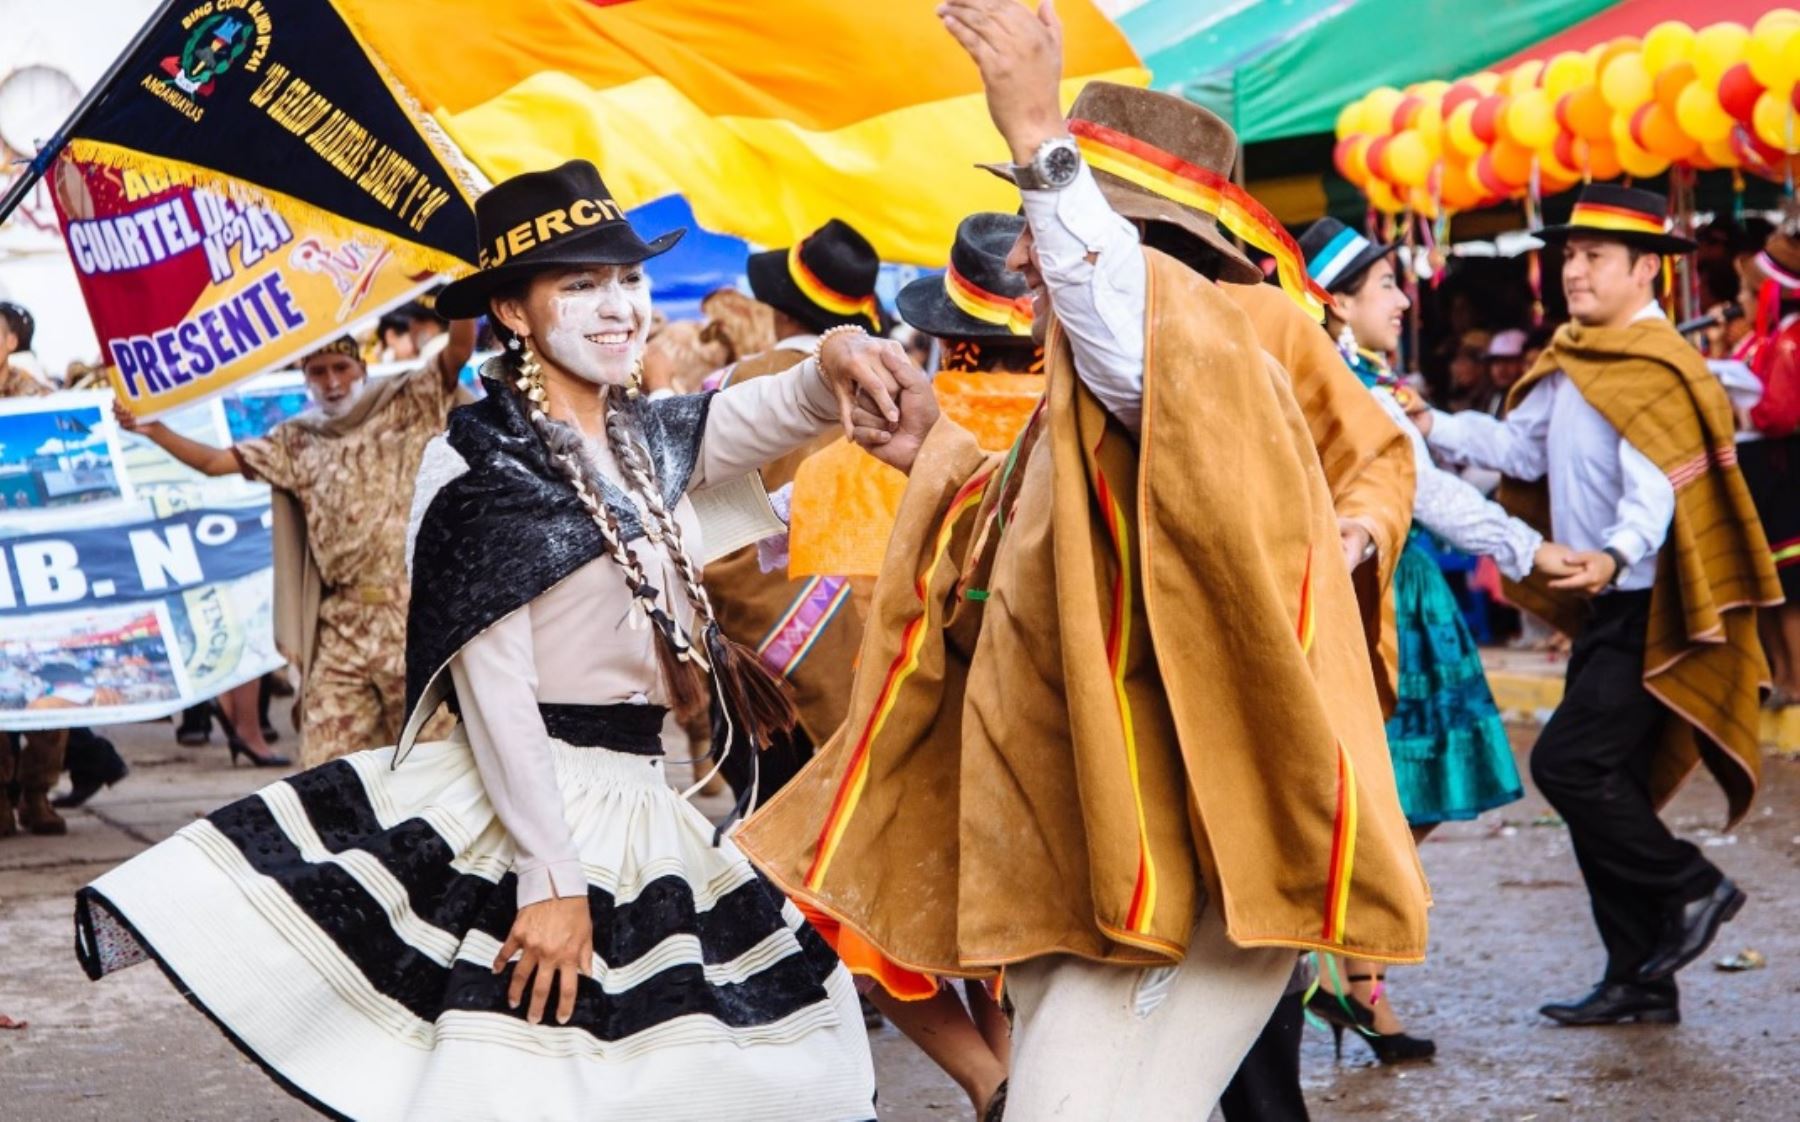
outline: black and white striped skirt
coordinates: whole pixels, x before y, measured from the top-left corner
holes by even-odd
[[[329,1115],[358,1119],[867,1119],[874,1115],[872,1065],[852,983],[830,949],[727,840],[715,847],[711,825],[665,784],[660,759],[551,741],[566,815],[587,874],[596,957],[568,1025],[530,1024],[505,1002],[512,974],[490,970],[515,916],[514,846],[492,811],[465,740],[419,743],[396,770],[390,748],[360,753],[293,776],[193,823],[80,891],[77,908],[77,950],[91,978],[153,958],[185,995],[288,1090]]]

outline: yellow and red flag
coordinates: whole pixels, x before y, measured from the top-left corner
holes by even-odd
[[[1006,156],[988,116],[977,68],[944,30],[929,0],[877,4],[792,0],[453,0],[332,0],[366,48],[472,161],[493,181],[581,156],[595,163],[620,202],[629,207],[670,194],[685,195],[702,225],[768,245],[785,245],[832,217],[843,218],[867,235],[885,260],[942,265],[959,219],[976,210],[1012,210],[1017,204],[1013,189],[970,166]],[[1088,0],[1067,0],[1058,7],[1065,28],[1064,103],[1091,78],[1143,85],[1148,76],[1121,32]]]

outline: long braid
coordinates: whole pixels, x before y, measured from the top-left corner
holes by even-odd
[[[756,750],[764,749],[795,725],[799,719],[788,686],[769,669],[754,652],[722,634],[699,568],[686,551],[680,526],[663,499],[654,465],[636,432],[633,416],[609,397],[604,426],[609,448],[631,487],[639,494],[677,571],[695,615],[697,626],[693,629],[711,657],[713,672],[731,714],[744,725]]]
[[[549,417],[542,407],[545,399],[541,383],[536,377],[535,360],[509,351],[506,358],[515,378],[514,387],[523,399],[529,420],[545,446],[550,462],[568,481],[599,528],[607,556],[618,568],[633,599],[632,626],[645,619],[652,625],[657,662],[670,697],[672,709],[685,718],[702,711],[707,697],[700,671],[678,626],[659,605],[659,591],[651,581],[636,553],[630,548],[616,514],[599,496],[600,485],[587,459],[581,434],[571,426]]]

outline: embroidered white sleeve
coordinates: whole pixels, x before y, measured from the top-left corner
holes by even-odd
[[[421,460],[420,468],[415,479],[415,487],[405,538],[405,559],[409,577],[412,569],[416,539],[426,510],[439,490],[468,470],[467,462],[448,442],[447,436],[441,435],[429,442]]]

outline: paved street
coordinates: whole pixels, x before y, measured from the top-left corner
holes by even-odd
[[[1598,973],[1599,954],[1563,829],[1537,821],[1546,808],[1535,796],[1481,821],[1445,829],[1424,847],[1436,897],[1430,965],[1394,974],[1393,1000],[1416,1032],[1436,1037],[1441,1050],[1435,1064],[1393,1069],[1372,1066],[1367,1049],[1347,1038],[1344,1063],[1337,1065],[1324,1030],[1309,1033],[1304,1059],[1314,1119],[1649,1120],[1767,1120],[1796,1118],[1793,1089],[1800,1084],[1800,1015],[1800,761],[1771,759],[1763,798],[1747,824],[1729,836],[1715,834],[1723,801],[1699,780],[1669,810],[1673,821],[1717,858],[1753,898],[1705,962],[1684,973],[1684,1024],[1676,1029],[1556,1030],[1533,1012],[1543,1000],[1579,996]],[[10,1122],[297,1120],[312,1117],[247,1063],[147,965],[90,984],[71,953],[70,894],[76,886],[206,810],[258,786],[269,774],[227,767],[224,748],[179,749],[168,725],[127,726],[109,732],[134,764],[131,778],[72,816],[68,838],[0,841],[0,944],[8,953],[0,978],[0,1013],[31,1024],[24,1031],[0,1031],[0,1119]],[[883,1119],[910,1122],[970,1117],[960,1093],[891,1028],[875,1036]],[[1766,954],[1768,969],[1732,974],[1713,969],[1711,960],[1747,946]]]

